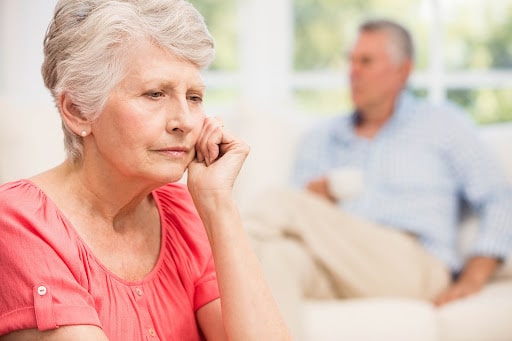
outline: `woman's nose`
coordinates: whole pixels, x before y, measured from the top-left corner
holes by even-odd
[[[171,102],[168,108],[166,108],[167,112],[167,132],[186,132],[193,128],[193,120],[190,109],[188,103],[186,99],[181,100],[175,100]]]

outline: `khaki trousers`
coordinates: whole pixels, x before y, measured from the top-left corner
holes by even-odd
[[[254,201],[253,208],[243,213],[243,219],[269,285],[296,340],[301,340],[301,301],[304,297],[321,299],[390,296],[409,297],[431,300],[450,284],[450,273],[446,266],[423,249],[414,236],[397,230],[376,224],[343,212],[339,207],[313,194],[301,191],[281,190],[268,193]]]

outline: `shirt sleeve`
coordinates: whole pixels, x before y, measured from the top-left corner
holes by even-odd
[[[63,325],[80,324],[100,325],[93,301],[86,289],[85,277],[79,272],[79,251],[64,227],[64,223],[55,211],[48,207],[47,203],[34,187],[0,192],[0,229],[2,233],[0,240],[0,322],[0,336],[17,330],[37,328],[42,331],[53,329]]]
[[[470,251],[470,255],[477,255],[493,257],[503,259],[509,254],[512,247],[512,188],[503,170],[490,149],[479,137],[475,128],[471,122],[455,115],[454,119],[462,121],[455,125],[456,129],[451,132],[453,147],[450,156],[456,177],[459,181],[460,191],[463,197],[479,214],[480,224],[479,231]]]

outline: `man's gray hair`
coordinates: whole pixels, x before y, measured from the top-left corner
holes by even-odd
[[[360,25],[359,30],[360,33],[367,32],[385,32],[389,37],[389,52],[395,62],[399,63],[407,59],[414,60],[414,56],[415,54],[413,41],[410,32],[405,27],[398,23],[390,20],[382,19],[373,19],[367,21]]]
[[[112,89],[124,78],[127,60],[128,50],[135,48],[142,41],[148,41],[196,65],[202,69],[207,68],[215,56],[214,41],[207,29],[203,18],[191,4],[184,0],[59,0],[55,8],[54,16],[48,27],[44,41],[44,61],[42,65],[42,74],[46,87],[50,90],[58,108],[60,96],[65,92],[71,99],[73,104],[83,117],[91,121],[95,119],[104,106]],[[76,162],[83,157],[82,137],[76,135],[63,124],[65,139],[65,147],[69,157]]]

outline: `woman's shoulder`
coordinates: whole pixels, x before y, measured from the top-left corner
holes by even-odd
[[[0,216],[0,224],[5,227],[11,230],[16,230],[20,233],[34,233],[38,235],[43,235],[56,232],[55,226],[60,225],[65,225],[63,218],[58,209],[46,195],[42,189],[29,179],[21,179],[0,185],[0,210],[2,213]]]
[[[46,197],[40,188],[28,179],[21,179],[19,180],[7,182],[0,185],[0,207],[4,213],[6,209],[11,208],[19,210],[24,210],[31,211],[30,207],[37,207],[46,206],[47,202]]]
[[[0,243],[4,248],[15,247],[15,254],[25,253],[30,254],[37,253],[41,259],[46,256],[51,257],[55,254],[54,250],[58,250],[59,255],[63,255],[64,250],[69,250],[74,256],[76,251],[74,247],[76,240],[76,236],[56,206],[35,183],[26,179],[0,184],[0,225],[3,234]],[[19,244],[21,240],[23,247],[22,249]]]
[[[11,190],[18,190],[24,188],[30,188],[36,187],[33,189],[37,188],[30,180],[26,179],[18,179],[20,180],[16,180],[7,182],[0,184],[0,193]]]

